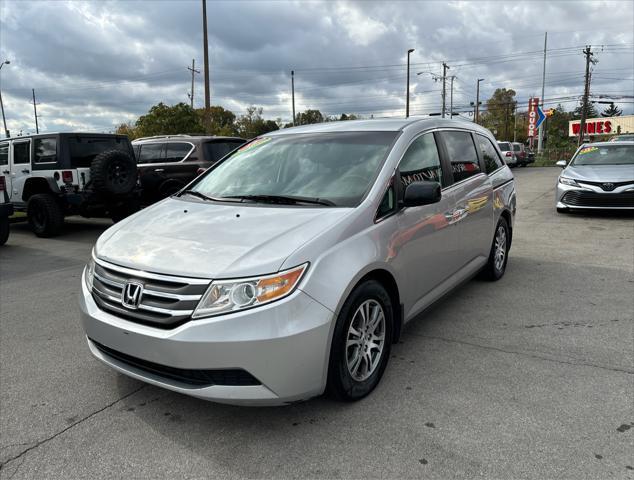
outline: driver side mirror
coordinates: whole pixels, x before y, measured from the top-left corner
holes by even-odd
[[[422,181],[416,181],[409,184],[406,188],[404,193],[403,204],[404,207],[411,207],[431,204],[439,202],[441,198],[441,187],[438,182]]]
[[[556,162],[556,166],[560,166],[558,167],[565,168],[567,165],[567,161],[565,160],[560,160]]]

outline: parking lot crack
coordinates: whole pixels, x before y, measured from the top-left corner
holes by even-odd
[[[452,343],[456,343],[493,351],[510,354],[523,356],[556,363],[578,366],[582,366],[629,374],[634,374],[634,369],[630,369],[618,366],[614,367],[590,363],[581,361],[579,362],[570,361],[526,352],[513,350],[470,342],[463,340],[446,338],[442,337],[419,334],[411,332],[406,332],[405,335],[409,335]]]
[[[108,409],[125,399],[137,393],[141,390],[146,387],[146,385],[142,385],[125,395],[97,410],[78,420],[52,435],[42,440],[38,441],[18,454],[8,459],[0,464],[0,471],[6,468],[8,464],[21,458],[29,452],[52,440],[78,425]],[[11,476],[15,475],[15,473],[21,464],[21,462]]]

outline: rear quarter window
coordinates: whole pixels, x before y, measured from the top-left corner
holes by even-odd
[[[34,164],[52,163],[56,163],[57,159],[57,138],[37,138],[34,142]]]
[[[0,144],[0,165],[8,165],[9,145],[8,141],[4,143]]]

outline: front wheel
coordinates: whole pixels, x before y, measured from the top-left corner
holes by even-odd
[[[381,284],[372,279],[356,287],[344,304],[338,317],[331,346],[327,388],[330,394],[341,400],[356,401],[368,395],[378,384],[383,374],[388,362],[392,340],[393,324],[393,312],[391,299]]]
[[[9,220],[8,217],[0,217],[0,246],[4,245],[7,241],[9,236],[10,230]]]
[[[499,280],[504,275],[508,260],[508,255],[510,244],[510,229],[505,218],[501,217],[497,225],[495,231],[494,239],[492,244],[488,261],[482,272],[486,278],[493,281]]]

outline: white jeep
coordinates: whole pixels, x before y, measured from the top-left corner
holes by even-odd
[[[17,137],[0,140],[0,175],[4,176],[7,196],[16,211],[26,212],[30,226],[36,235],[46,237],[57,235],[62,229],[65,216],[78,214],[87,217],[111,217],[115,222],[138,209],[140,192],[137,182],[137,169],[133,151],[129,139],[123,135],[82,133],[58,133]]]

